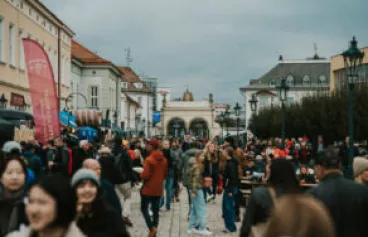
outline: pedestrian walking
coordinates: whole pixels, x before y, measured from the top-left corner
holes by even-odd
[[[70,155],[67,148],[66,147],[62,138],[61,137],[57,137],[54,141],[56,150],[55,155],[52,160],[48,162],[49,169],[51,170],[52,174],[60,174],[66,177],[69,177],[69,163]]]
[[[181,189],[180,180],[181,182],[181,165],[183,152],[179,145],[178,141],[177,140],[173,140],[171,148],[171,155],[173,163],[174,169],[174,181],[173,185],[174,191],[174,197],[176,202],[180,201],[179,196]]]
[[[203,151],[197,151],[194,158],[190,158],[194,160],[194,164],[189,172],[189,187],[190,193],[192,200],[190,206],[189,225],[188,230],[188,234],[198,234],[206,236],[212,235],[212,233],[207,230],[206,222],[207,208],[206,203],[204,197],[204,192],[203,190],[204,186],[203,182],[204,178],[203,176],[204,168],[203,164],[205,159]],[[198,229],[196,228],[198,224]]]
[[[159,225],[159,204],[160,200],[163,195],[163,182],[167,175],[168,170],[167,165],[168,167],[167,161],[162,153],[159,149],[160,143],[154,139],[149,142],[151,149],[150,155],[145,159],[143,171],[140,176],[143,181],[143,186],[141,190],[141,211],[146,223],[149,230],[149,237],[156,237],[158,225]],[[152,219],[149,213],[149,208],[151,204],[153,215]]]
[[[341,172],[341,162],[339,156],[332,147],[330,147],[316,157],[315,166],[315,173],[320,182],[318,186],[310,190],[309,193],[324,203],[332,217],[334,224],[337,237],[348,237],[352,236],[357,237],[362,237],[367,236],[368,230],[368,217],[367,213],[368,207],[368,189],[365,185],[358,184],[351,180],[344,178]]]
[[[287,195],[279,199],[276,206],[275,204],[273,213],[270,218],[264,237],[278,237],[282,236],[303,237],[335,237],[335,233],[332,219],[323,203],[307,195]]]
[[[234,152],[233,148],[230,146],[223,150],[223,155],[227,160],[225,168],[224,177],[223,175],[224,181],[224,188],[222,208],[224,223],[225,221],[225,227],[224,232],[227,233],[232,232],[236,232],[237,229],[235,224],[236,218],[235,202],[235,198],[238,192],[239,181],[238,170],[238,161],[234,157],[233,151]]]
[[[263,236],[266,229],[266,225],[271,213],[271,211],[274,206],[275,199],[288,194],[296,194],[300,192],[299,183],[296,176],[295,169],[291,161],[283,159],[276,159],[271,162],[268,174],[269,175],[267,187],[261,187],[253,189],[250,200],[246,208],[240,232],[240,236],[245,237],[251,236],[252,233],[255,236]]]
[[[20,152],[18,149],[18,153],[8,154],[4,162],[0,168],[0,180],[2,185],[0,185],[0,236],[4,236],[10,232],[19,229],[20,225],[27,222],[24,212],[24,203],[23,201],[26,194],[26,189],[27,169],[24,160],[20,158]]]
[[[20,229],[8,235],[8,237],[30,237],[37,236],[60,237],[83,237],[85,236],[75,224],[74,220],[76,213],[76,198],[67,179],[59,175],[51,175],[43,178],[35,185],[30,190],[29,195],[26,201],[26,215],[29,221],[29,226],[22,225]]]
[[[126,237],[130,236],[126,229],[125,225],[119,213],[104,203],[103,195],[100,181],[96,175],[92,170],[82,168],[75,173],[71,181],[71,186],[77,198],[77,215],[76,219],[78,227],[82,230],[85,235],[89,237],[98,237],[102,236],[107,237],[115,237],[117,236]]]
[[[175,168],[173,163],[173,159],[171,155],[170,144],[171,143],[167,140],[164,140],[162,144],[162,150],[163,154],[167,161],[168,167],[168,175],[166,179],[165,180],[165,185],[166,201],[165,205],[166,209],[166,211],[170,211],[171,206],[171,202],[173,198],[174,178]]]

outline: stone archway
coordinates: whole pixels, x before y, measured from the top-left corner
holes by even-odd
[[[167,132],[166,133],[167,135],[176,137],[185,135],[186,129],[186,124],[184,119],[177,117],[173,117],[175,118],[172,118],[168,121],[166,129]]]
[[[204,138],[208,139],[210,136],[210,128],[207,121],[205,119],[197,117],[198,118],[193,118],[189,123],[189,131],[191,134],[192,135],[198,139],[202,139]]]

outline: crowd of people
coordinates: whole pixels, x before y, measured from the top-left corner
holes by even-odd
[[[59,136],[43,145],[32,138],[22,142],[8,141],[2,147],[0,159],[0,236],[48,236],[52,237],[87,236],[104,236],[108,237],[129,236],[129,228],[136,224],[130,219],[132,191],[136,188],[140,189],[141,204],[140,209],[147,226],[149,237],[157,237],[160,213],[170,211],[172,202],[180,202],[180,193],[185,189],[189,200],[188,227],[188,234],[211,236],[211,231],[206,221],[207,215],[207,204],[215,201],[222,194],[222,214],[224,226],[223,235],[240,231],[240,236],[265,236],[269,237],[284,236],[306,237],[313,236],[340,237],[351,236],[362,237],[368,235],[367,223],[368,197],[368,159],[363,156],[355,158],[353,167],[356,183],[343,177],[341,173],[346,157],[346,146],[342,146],[339,150],[325,146],[321,136],[316,144],[312,145],[307,138],[287,139],[284,143],[278,138],[261,141],[257,139],[250,140],[244,148],[238,147],[233,137],[227,137],[221,145],[216,138],[210,141],[194,141],[188,133],[183,140],[176,138],[147,140],[143,138],[127,140],[118,136],[101,144],[92,144],[87,140],[81,140],[77,145]],[[241,188],[241,180],[250,180],[264,183],[263,187],[253,189],[250,197],[247,201],[245,215],[241,218],[242,193]],[[301,185],[320,183],[317,187],[308,190],[308,195],[302,192]],[[236,222],[242,222],[241,229],[237,229]]]

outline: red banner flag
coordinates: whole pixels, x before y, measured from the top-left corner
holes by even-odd
[[[35,136],[37,140],[45,144],[48,140],[60,135],[59,109],[58,106],[57,96],[52,68],[50,64],[48,56],[38,42],[28,39],[23,39],[25,58],[28,74],[29,85],[33,110],[35,126]]]

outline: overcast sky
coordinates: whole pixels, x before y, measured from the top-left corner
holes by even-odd
[[[341,52],[348,47],[348,42],[355,34],[360,46],[368,46],[368,19],[367,15],[368,1],[364,0],[239,0],[64,0],[41,0],[76,33],[75,39],[93,51],[118,65],[126,65],[124,48],[131,47],[133,61],[131,67],[138,73],[143,73],[148,76],[159,78],[159,86],[170,87],[174,97],[181,96],[187,85],[194,94],[195,99],[208,98],[208,93],[214,93],[214,98],[217,103],[228,103],[233,104],[237,101],[244,102],[238,88],[247,85],[249,79],[258,78],[277,63],[278,55],[282,54],[285,59],[301,59],[314,55],[313,43],[317,43],[320,56],[330,57]]]

